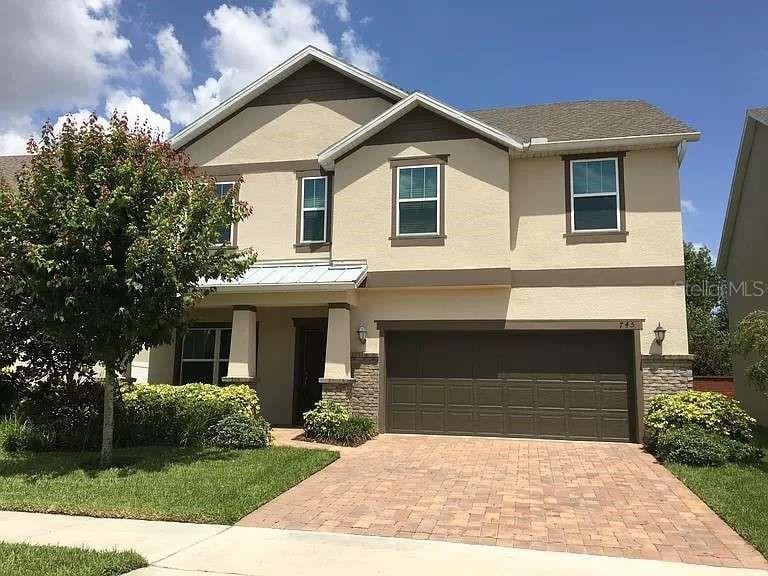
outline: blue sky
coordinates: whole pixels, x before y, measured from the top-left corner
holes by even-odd
[[[481,0],[459,1],[280,0],[223,2],[202,0],[15,0],[4,6],[0,27],[0,48],[3,52],[4,77],[16,79],[0,88],[0,152],[16,153],[45,117],[55,121],[63,114],[91,110],[103,115],[117,107],[149,120],[159,128],[173,131],[310,41],[372,71],[407,90],[420,90],[461,109],[586,99],[645,99],[703,132],[701,141],[690,146],[681,173],[681,194],[685,204],[685,238],[716,250],[745,112],[748,107],[768,106],[768,35],[764,34],[768,3],[748,0],[731,2],[675,1],[633,3],[600,1],[521,2]]]

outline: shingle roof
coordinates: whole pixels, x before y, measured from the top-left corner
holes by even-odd
[[[658,108],[642,101],[631,101],[581,101],[468,111],[467,114],[525,141],[529,141],[533,137],[546,137],[551,142],[556,141],[579,140],[603,138],[684,133],[696,132],[684,123],[670,116]]]
[[[764,124],[768,125],[768,107],[764,108],[757,108],[749,109],[748,112],[749,115]]]
[[[0,155],[0,177],[6,181],[14,187],[16,186],[16,179],[15,177],[28,157],[28,155],[12,155],[4,156]]]

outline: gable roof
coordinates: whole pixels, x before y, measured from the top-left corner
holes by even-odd
[[[255,98],[291,75],[312,61],[318,62],[388,97],[399,100],[407,96],[406,92],[360,69],[350,65],[321,50],[312,46],[308,46],[242,89],[214,108],[202,115],[171,138],[171,145],[175,148],[182,147],[235,113]]]
[[[507,133],[419,92],[414,92],[367,123],[361,126],[334,144],[327,148],[318,155],[318,160],[323,167],[328,170],[333,169],[335,161],[416,108],[421,107],[449,120],[505,148],[523,150],[523,144]]]
[[[636,100],[623,101],[613,100],[609,101],[580,101],[467,111],[467,114],[517,137],[520,141],[529,141],[533,138],[547,138],[549,143],[657,135],[685,135],[698,137],[699,132],[647,102]]]
[[[29,157],[29,155],[9,155],[7,156],[0,156],[0,177],[10,184],[14,189],[16,186],[16,175],[21,169],[23,165]]]
[[[743,183],[750,160],[752,147],[756,131],[760,125],[768,128],[768,107],[764,108],[756,108],[747,110],[738,155],[736,161],[726,214],[723,226],[716,265],[718,272],[725,274],[730,252],[731,242],[738,214],[742,193]]]

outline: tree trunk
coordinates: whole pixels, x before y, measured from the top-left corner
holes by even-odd
[[[115,367],[111,364],[105,367],[105,378],[103,382],[104,391],[103,412],[103,419],[102,442],[100,458],[100,466],[107,467],[112,463],[113,445],[114,419],[114,394],[117,377]]]

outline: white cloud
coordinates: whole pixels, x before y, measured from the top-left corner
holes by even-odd
[[[58,133],[61,131],[67,119],[73,120],[77,125],[85,122],[90,118],[92,111],[85,109],[81,109],[75,112],[64,114],[59,117],[54,124],[54,132]],[[106,128],[108,124],[107,120],[102,117],[98,117],[96,121]]]
[[[111,115],[116,111],[123,113],[127,116],[130,128],[137,123],[140,124],[146,123],[150,128],[164,137],[169,136],[171,129],[171,125],[170,120],[152,110],[150,106],[143,101],[140,97],[134,95],[130,95],[123,90],[116,90],[108,95],[106,100],[105,109],[107,114]]]
[[[26,154],[26,145],[31,136],[33,136],[35,132],[31,118],[27,116],[11,117],[6,120],[6,130],[0,132],[0,154]]]
[[[162,81],[169,93],[174,96],[180,96],[183,92],[184,87],[191,79],[191,70],[189,64],[188,57],[181,44],[175,36],[173,25],[169,25],[160,30],[154,38],[161,58],[161,64],[159,72]]]
[[[681,209],[684,214],[693,214],[699,212],[693,201],[684,199],[681,202]]]
[[[95,105],[104,91],[106,85],[116,74],[116,63],[126,57],[131,43],[117,32],[116,0],[26,0],[22,2],[4,2],[0,22],[0,75],[6,80],[0,83],[0,120],[6,126],[13,117],[25,116],[37,110],[56,110]]]
[[[357,67],[376,75],[381,74],[381,57],[379,53],[367,47],[361,43],[352,29],[348,29],[342,34],[341,41],[341,56],[351,64]]]
[[[193,90],[191,95],[172,95],[165,104],[173,123],[187,124],[295,53],[310,44],[333,55],[339,51],[323,28],[313,10],[313,0],[275,0],[268,8],[258,11],[248,7],[242,8],[224,4],[204,16],[214,34],[204,43],[211,53],[215,74]],[[355,65],[375,73],[380,73],[381,59],[377,52],[366,47],[351,29],[342,34],[340,55]],[[351,18],[346,0],[323,0],[335,7],[337,18],[347,23]]]

